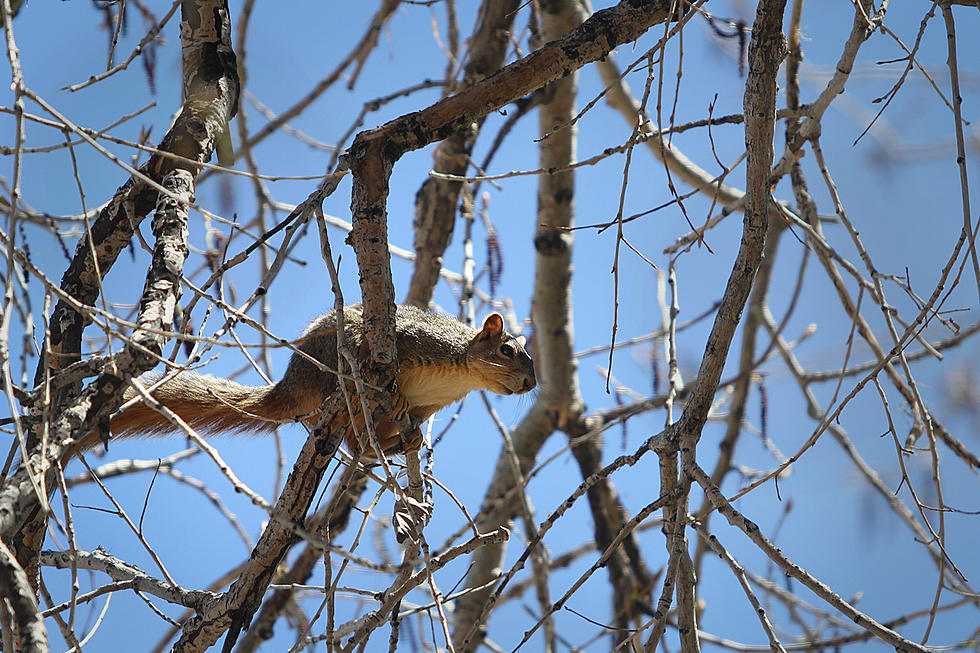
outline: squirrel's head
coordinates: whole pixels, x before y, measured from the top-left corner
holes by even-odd
[[[523,336],[515,337],[504,330],[503,318],[497,313],[492,313],[485,320],[482,328],[469,344],[467,355],[468,360],[482,363],[482,367],[486,374],[486,388],[495,393],[505,395],[529,393],[536,385],[533,362],[524,347],[526,341]]]

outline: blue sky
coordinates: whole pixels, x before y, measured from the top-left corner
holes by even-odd
[[[951,114],[925,78],[916,71],[872,131],[853,145],[902,71],[901,48],[880,32],[864,46],[847,89],[824,119],[821,143],[845,206],[882,274],[909,275],[917,292],[928,295],[962,225]],[[776,544],[847,599],[862,594],[857,606],[882,620],[930,606],[938,575],[921,548],[868,487],[827,434],[776,488],[769,483],[736,504],[772,538],[786,513]],[[59,89],[105,69],[107,38],[90,3],[34,1],[14,22],[27,85],[80,125],[100,128],[155,101],[155,106],[111,132],[134,141],[144,127],[158,143],[179,105],[179,39],[175,23],[167,26],[157,56],[154,94],[138,62],[101,84],[72,94]],[[247,46],[248,91],[275,112],[288,108],[331,69],[359,38],[376,6],[368,3],[257,3]],[[445,41],[445,10],[440,6],[400,6],[352,91],[337,84],[290,124],[318,140],[334,144],[367,101],[443,73],[444,56],[432,32],[433,15]],[[182,586],[199,588],[249,555],[231,527],[198,492],[165,477],[155,483],[147,509],[146,534]],[[685,29],[676,123],[704,118],[713,100],[715,116],[741,112],[743,85],[731,41],[719,42],[700,18]],[[505,246],[500,296],[511,300],[519,320],[530,315],[536,178],[517,177],[486,185],[490,216]],[[574,286],[576,349],[608,343],[612,322],[614,233],[576,232]],[[436,455],[436,475],[475,513],[501,445],[473,396]],[[268,318],[273,332],[288,338],[333,302],[314,230],[308,232],[269,291]],[[785,332],[793,340],[815,322],[818,330],[795,350],[805,366],[816,371],[840,368],[850,327],[825,276],[811,255],[802,299]],[[701,313],[721,297],[741,232],[737,214],[707,234],[708,245],[677,258],[681,322]],[[832,72],[854,13],[850,1],[808,2],[803,15],[804,102],[818,94]],[[765,638],[728,569],[710,557],[702,573],[703,629],[729,639],[760,645]],[[840,417],[858,449],[907,502],[895,453],[878,395],[870,384]],[[767,436],[785,455],[793,454],[815,429],[790,374],[777,359],[764,366],[768,405]],[[914,367],[920,387],[939,419],[973,450],[977,448],[976,415],[954,410],[945,380],[951,370],[974,370],[979,347],[969,340],[943,362],[926,361]],[[76,214],[82,208],[68,155],[63,151],[25,159],[23,193],[29,205],[56,215]],[[98,489],[80,486],[71,495],[81,549],[100,547],[155,573],[147,555],[116,518],[81,506],[107,506]],[[619,339],[642,335],[661,326],[654,269],[628,252],[621,257]],[[114,598],[91,650],[113,650],[124,636],[129,645],[147,650],[162,633],[161,623],[137,598],[125,595]],[[580,225],[615,217],[624,159],[616,155],[577,172],[576,212]],[[411,249],[413,197],[431,165],[431,148],[403,156],[392,175],[388,209],[391,243]],[[263,173],[278,176],[321,175],[331,155],[280,133],[255,151]],[[243,480],[268,498],[273,497],[275,450],[270,440],[222,438],[216,444]],[[710,133],[692,129],[673,142],[711,173],[735,160],[745,147],[740,126],[717,126]],[[689,229],[682,213],[672,206],[626,226],[629,241],[663,270],[668,260],[661,250]],[[626,195],[626,214],[646,210],[670,200],[662,165],[638,146]],[[256,209],[250,182],[231,177],[199,186],[196,201],[212,212],[247,223]],[[529,493],[541,520],[579,485],[578,467],[565,451],[532,482]],[[579,160],[626,141],[633,128],[600,102],[579,123]],[[76,148],[87,207],[100,205],[126,179],[122,169],[89,149]],[[965,35],[977,32],[980,13],[956,7],[965,120],[977,119],[977,48]],[[215,489],[254,539],[266,515],[233,493],[211,463],[199,456],[179,468]],[[138,302],[148,257],[140,251],[124,254],[104,283],[108,301],[124,305]],[[504,144],[489,173],[537,168],[536,117],[528,116]],[[627,508],[635,512],[658,494],[657,465],[652,455],[613,478]],[[784,235],[769,301],[777,320],[784,314],[805,247],[789,232]],[[980,534],[975,514],[947,516],[949,553],[971,581],[978,575],[974,548]],[[948,505],[976,512],[976,476],[943,449],[942,483]],[[620,349],[612,366],[616,380],[642,395],[651,393],[650,346]],[[931,20],[918,58],[948,98],[945,31],[939,16]],[[593,526],[584,503],[573,508],[545,540],[554,557],[582,542]],[[605,354],[580,360],[580,379],[589,411],[613,406],[616,399],[605,393]],[[495,613],[490,634],[508,651],[534,621],[517,602]],[[601,623],[610,621],[607,580],[600,572],[568,604]],[[716,516],[711,523],[721,541],[751,570],[774,573],[752,544]],[[55,280],[67,265],[56,241],[28,226],[32,260]],[[961,327],[977,322],[976,280],[967,271],[946,306]],[[695,375],[710,324],[704,321],[679,335],[678,351],[685,380]],[[976,627],[975,611],[941,614],[929,644],[956,643]],[[913,43],[927,3],[893,6],[885,23],[907,46]],[[440,96],[432,89],[398,100],[367,116],[363,129],[425,106]],[[355,261],[341,231],[330,232],[348,301],[359,298]],[[437,491],[435,516],[426,536],[438,545],[461,524],[459,512]],[[184,445],[174,441],[115,443],[106,458],[166,456]],[[151,476],[114,479],[110,487],[132,513],[140,514]],[[777,463],[750,429],[738,444],[737,463],[768,470]],[[569,611],[556,616],[562,636],[579,646],[599,631]],[[629,422],[626,452],[662,428],[664,415],[655,412]],[[313,191],[315,180],[270,182],[276,200],[296,204]],[[226,292],[248,297],[259,281],[255,265],[230,272]],[[810,152],[802,160],[821,215],[834,212]],[[647,564],[655,570],[667,560],[659,528],[641,535]],[[246,363],[233,349],[217,349],[207,372],[227,376]],[[665,115],[670,113],[680,52],[675,42],[664,64]],[[912,479],[929,502],[929,456],[921,452],[907,461]],[[505,423],[517,424],[531,398],[491,398]],[[588,555],[569,570],[553,574],[552,594],[559,597],[594,560]],[[751,22],[754,6],[736,1],[707,3],[710,12]],[[349,220],[350,186],[346,180],[323,207],[331,214]],[[863,270],[843,227],[828,224],[827,239]],[[711,466],[724,423],[707,425],[699,454]],[[141,36],[142,24],[134,12],[117,52],[126,57]],[[581,107],[600,90],[597,72],[590,66],[581,71]],[[29,125],[29,147],[63,142],[60,132]],[[389,580],[374,573],[352,572],[348,585],[382,589]],[[658,38],[652,34],[615,54],[623,67]],[[475,157],[480,162],[504,116],[488,118]],[[884,343],[888,335],[880,311],[867,301],[862,311]],[[893,391],[889,396],[900,437],[912,422]],[[406,295],[409,263],[393,260],[397,298]],[[915,315],[911,302],[892,284],[888,297],[907,319]],[[609,431],[604,446],[608,460],[623,452],[621,431]],[[463,561],[437,577],[445,592],[466,572]],[[706,218],[709,203],[694,197],[685,204],[696,225]],[[446,258],[449,269],[462,269],[460,227]],[[461,35],[471,32],[475,2],[459,4]],[[457,305],[452,290],[441,284],[434,301],[453,314]],[[282,623],[265,650],[287,650],[291,637]],[[204,248],[204,218],[192,216],[191,247]],[[288,462],[304,434],[297,428],[283,430]],[[746,420],[758,430],[762,403],[754,389]],[[968,125],[970,183],[975,183],[976,131]],[[42,318],[43,289],[35,280],[30,287],[36,321]],[[265,123],[255,106],[243,100],[252,134]],[[557,433],[542,452],[542,460],[559,451],[566,441]],[[368,608],[342,601],[338,622]],[[835,391],[833,382],[813,389],[825,406]],[[271,351],[275,373],[285,369],[286,351]],[[13,145],[13,120],[3,114],[5,145]],[[45,572],[50,587],[67,584],[63,572]],[[773,194],[792,203],[792,190],[785,179]],[[476,228],[477,264],[483,264],[484,233]],[[914,639],[922,638],[923,620],[901,631]],[[867,361],[871,353],[859,342],[851,361]],[[644,72],[627,78],[636,93],[642,91]],[[935,324],[925,334],[938,340],[951,334]],[[259,335],[242,327],[241,340],[256,344]],[[120,157],[132,156],[125,146],[105,145]],[[734,474],[724,488],[730,494],[742,483]],[[785,612],[775,610],[776,621],[792,630]],[[516,22],[523,30],[530,10],[524,6]],[[376,514],[390,514],[390,501],[384,497]],[[199,255],[188,261],[187,274],[201,266]],[[10,180],[12,157],[5,158],[2,174]],[[514,560],[522,548],[515,538],[508,556]],[[729,181],[744,187],[743,167]],[[452,411],[443,412],[434,430],[441,430]],[[236,254],[246,242],[235,238],[229,251]],[[606,651],[608,638],[587,648]],[[251,371],[240,382],[261,382]],[[9,90],[0,104],[12,106]],[[528,650],[541,649],[538,635]]]

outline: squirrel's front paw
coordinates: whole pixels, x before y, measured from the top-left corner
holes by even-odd
[[[396,392],[392,397],[392,421],[396,422],[408,413],[410,405],[407,399],[400,392]]]

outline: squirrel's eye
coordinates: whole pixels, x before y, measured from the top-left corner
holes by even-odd
[[[503,344],[499,350],[502,355],[508,358],[512,357],[514,354],[514,349],[511,345],[507,344]]]

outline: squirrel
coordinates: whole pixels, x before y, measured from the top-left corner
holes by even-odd
[[[490,313],[479,331],[450,317],[437,316],[408,305],[396,305],[395,330],[398,367],[396,396],[392,397],[393,414],[375,425],[382,452],[395,453],[403,450],[397,422],[404,414],[423,420],[474,390],[485,389],[501,395],[525,394],[537,386],[533,363],[524,347],[525,339],[505,332],[501,315]],[[319,419],[319,406],[338,389],[336,374],[323,370],[295,352],[280,382],[255,388],[217,377],[184,372],[151,391],[151,395],[200,433],[273,431],[282,422],[301,421],[311,426]],[[296,342],[296,347],[331,370],[337,370],[336,314],[332,311],[314,320]],[[138,402],[112,417],[110,427],[113,436],[159,435],[175,431],[175,426],[146,404]],[[361,304],[343,307],[345,341],[356,356],[361,349],[363,333]],[[347,447],[356,451],[355,429],[348,429]],[[124,402],[138,395],[132,388],[124,390]],[[98,436],[94,432],[81,447],[95,445]],[[409,450],[419,450],[421,440],[409,440]],[[363,415],[355,415],[356,424],[363,428]],[[375,457],[370,447],[365,447],[365,458]]]

